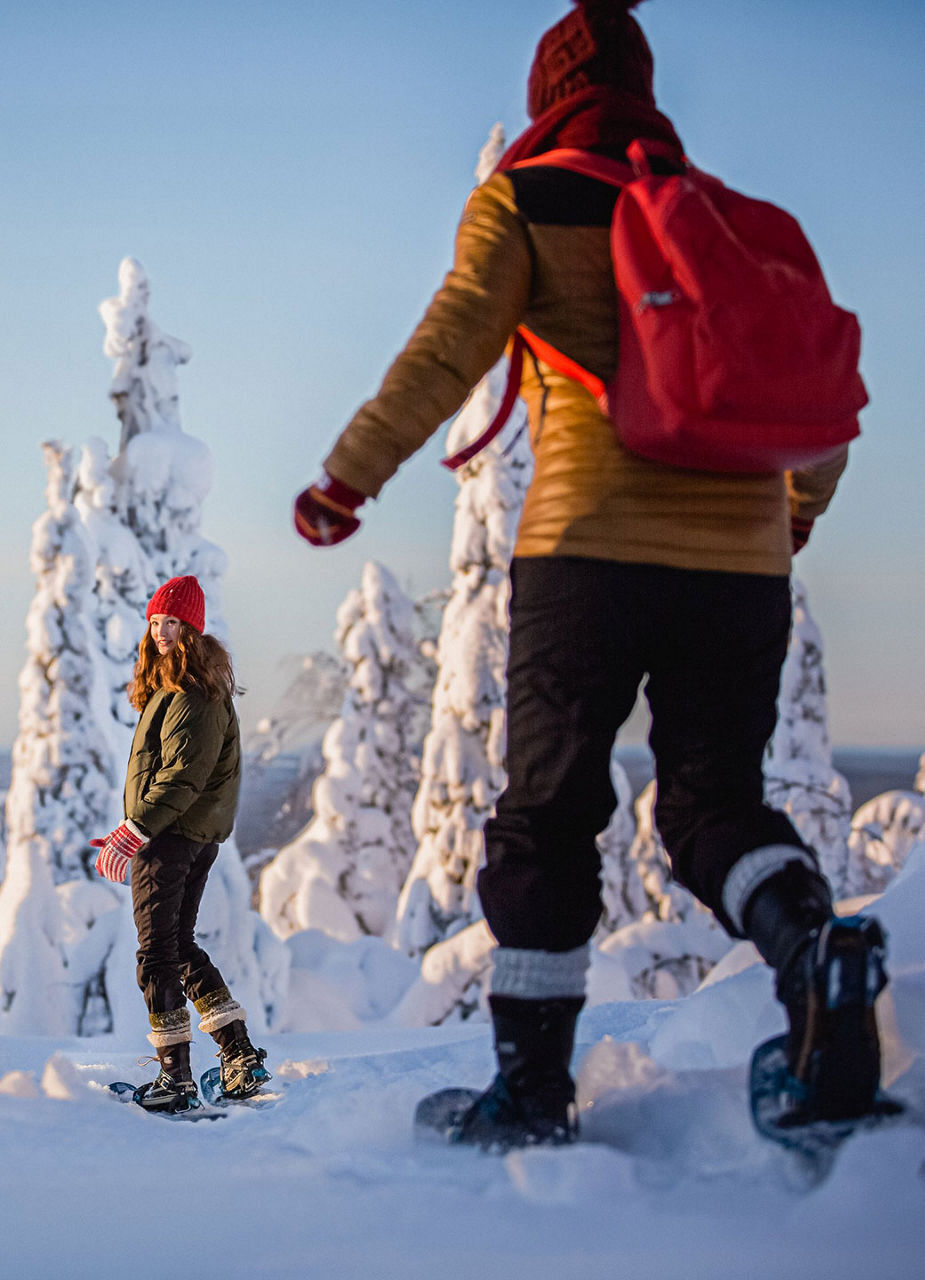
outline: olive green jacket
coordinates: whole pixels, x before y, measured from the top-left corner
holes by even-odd
[[[329,473],[364,494],[374,497],[395,472],[463,402],[468,392],[500,356],[519,322],[606,382],[614,375],[619,341],[618,305],[610,256],[609,225],[556,225],[532,220],[520,209],[510,176],[498,172],[470,196],[458,231],[454,265],[409,342],[393,363],[377,395],[361,407],[340,436],[324,465]],[[521,517],[515,552],[517,556],[571,555],[699,569],[784,575],[790,572],[790,514],[812,519],[826,509],[848,456],[845,448],[824,465],[795,474],[737,475],[689,471],[648,461],[623,448],[590,392],[539,360],[526,360],[520,392],[527,404],[535,467]],[[562,171],[554,171],[549,182],[563,181]]]
[[[222,842],[230,835],[234,822],[240,783],[240,737],[237,717],[231,699],[207,700],[197,689],[180,692],[157,691],[144,708],[133,739],[124,792],[125,814],[152,838],[168,830],[200,843]]]

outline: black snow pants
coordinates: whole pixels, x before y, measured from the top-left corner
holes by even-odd
[[[763,846],[783,844],[806,848],[787,817],[763,804],[762,754],[776,724],[776,703],[791,619],[789,578],[688,570],[569,557],[515,558],[512,567],[511,623],[507,703],[507,787],[485,829],[486,861],[477,882],[487,922],[501,947],[565,952],[588,942],[601,916],[600,859],[595,837],[605,829],[617,801],[608,770],[616,732],[630,714],[643,678],[652,721],[649,741],[655,758],[657,789],[656,824],[671,861],[673,877],[706,904],[732,934],[736,932],[722,908],[722,890],[729,870],[742,855]]]
[[[215,843],[201,844],[169,832],[153,838],[132,860],[131,877],[134,917],[138,935],[137,976],[149,1013],[164,1013],[185,1007],[186,999],[193,1001],[224,987],[224,979],[207,954],[195,941],[196,919],[209,872],[217,857],[219,846]]]

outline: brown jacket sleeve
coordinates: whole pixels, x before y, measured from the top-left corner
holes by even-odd
[[[528,237],[513,200],[510,183],[497,175],[470,195],[457,232],[454,264],[411,338],[388,371],[377,395],[361,407],[342,433],[324,464],[329,474],[369,496],[375,496],[403,462],[427,441],[440,425],[458,411],[472,388],[500,357],[526,306],[530,290],[531,260]]]

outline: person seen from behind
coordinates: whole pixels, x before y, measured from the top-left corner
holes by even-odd
[[[817,856],[785,815],[764,803],[762,760],[776,721],[776,703],[791,623],[790,562],[831,500],[847,459],[847,445],[816,465],[785,473],[738,474],[692,470],[647,460],[624,447],[597,400],[585,387],[529,350],[520,376],[535,462],[511,566],[510,633],[507,698],[507,786],[485,828],[485,861],[477,882],[485,918],[497,941],[490,995],[498,1068],[495,1080],[459,1120],[457,1140],[488,1148],[574,1141],[577,1127],[571,1060],[593,934],[601,914],[600,859],[596,841],[617,802],[608,772],[612,745],[645,680],[657,783],[656,822],[676,879],[709,908],[733,938],[750,938],[776,975],[776,990],[789,1018],[788,1064],[793,1086],[809,1119],[855,1116],[870,1110],[879,1084],[879,1046],[872,1002],[885,983],[883,935],[875,919],[839,923]],[[586,0],[543,35],[530,71],[527,106],[532,123],[467,201],[457,233],[454,266],[377,393],[348,423],[325,461],[323,476],[296,498],[296,529],[312,546],[334,546],[359,528],[359,509],[462,403],[503,353],[520,324],[608,385],[616,373],[621,329],[608,234],[618,189],[593,177],[538,163],[519,169],[513,163],[572,147],[625,163],[633,139],[653,139],[667,172],[683,172],[685,152],[673,124],[655,105],[652,52],[627,0]]]

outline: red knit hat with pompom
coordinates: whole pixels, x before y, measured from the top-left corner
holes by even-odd
[[[528,80],[528,114],[533,120],[563,99],[590,86],[605,86],[627,93],[654,107],[652,53],[640,26],[629,12],[641,0],[574,0],[578,7],[545,33],[539,42]]]
[[[157,614],[175,617],[181,621],[187,623],[200,633],[204,631],[205,613],[205,600],[203,591],[196,577],[191,575],[172,578],[158,588],[148,603],[145,616],[148,621]]]

